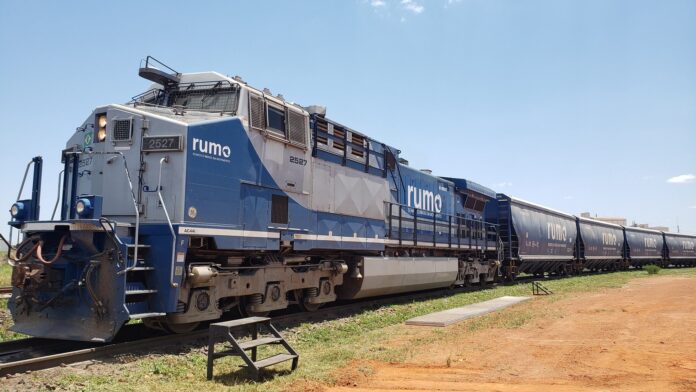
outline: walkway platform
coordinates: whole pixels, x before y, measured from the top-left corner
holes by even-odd
[[[504,296],[495,299],[448,310],[429,314],[413,318],[406,321],[407,325],[427,326],[444,327],[463,320],[482,315],[506,308],[515,304],[523,302],[531,299],[531,297]]]

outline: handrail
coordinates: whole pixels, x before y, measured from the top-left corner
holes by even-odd
[[[34,162],[33,158],[32,160],[28,162],[25,171],[20,187],[17,198],[17,202],[21,197],[28,173],[29,169]],[[9,238],[9,242],[10,244],[13,240],[13,228],[14,227],[10,226]],[[10,249],[8,247],[8,256],[9,254]],[[19,243],[19,233],[18,236],[18,240],[17,240]]]
[[[159,173],[157,191],[158,197],[164,211],[172,237],[172,256],[170,276],[170,283],[172,287],[178,287],[178,283],[174,282],[174,276],[176,257],[176,235],[161,192],[162,188],[161,184],[162,176],[162,172],[163,164],[168,162],[168,157],[166,156],[160,159]]]
[[[151,67],[150,64],[150,60],[155,63],[161,66],[166,68],[171,71],[176,75],[180,75],[180,73],[165,64],[153,57],[149,55],[148,55],[144,61],[145,61],[145,68],[152,68],[157,69],[157,67]],[[141,60],[141,66],[142,64],[142,60]]]
[[[133,260],[134,258],[133,266],[129,268],[128,263],[127,252],[126,254],[125,269],[120,273],[126,273],[131,270],[137,266],[138,257],[139,241],[139,221],[140,215],[137,201],[133,187],[132,181],[129,172],[126,159],[123,153],[119,151],[120,152],[116,152],[122,159],[124,163],[124,168],[128,182],[129,186],[134,207],[135,214],[136,220],[134,238],[134,253]]]
[[[134,245],[134,261],[133,266],[128,267],[127,255],[126,251],[126,256],[125,269],[116,274],[124,274],[131,270],[137,266],[139,242],[139,234],[140,214],[130,174],[125,156],[122,152],[118,151],[108,152],[82,151],[75,151],[71,152],[66,152],[66,155],[115,155],[107,161],[108,164],[112,160],[118,157],[122,158],[124,166],[124,170],[129,187],[134,208],[135,216],[135,229],[133,245]],[[76,177],[70,180],[76,181]],[[74,195],[70,196],[74,198]]]
[[[439,243],[453,245],[461,245],[463,239],[468,239],[469,246],[482,247],[486,249],[491,241],[499,247],[498,225],[479,219],[473,219],[425,210],[393,202],[385,202],[388,209],[388,235],[390,239],[398,239],[401,245],[403,238],[404,223],[410,223],[408,228],[413,230],[413,238],[408,240],[412,240],[414,245],[435,246]],[[427,239],[418,234],[418,230],[432,230],[432,238]],[[442,233],[448,237],[446,242],[438,241],[438,228],[443,228]],[[404,210],[411,210],[410,217],[403,215]],[[394,207],[398,207],[398,215],[394,211]],[[397,227],[393,224],[397,217]],[[461,234],[462,229],[465,229],[465,235]],[[394,238],[394,231],[399,237]],[[457,233],[453,235],[455,228]]]
[[[61,191],[62,179],[64,171],[65,170],[61,170],[59,173],[58,178],[58,185],[57,190],[58,188],[57,196],[53,211],[51,217],[51,221],[53,220],[57,211],[57,208],[60,202],[61,198]]]
[[[28,173],[29,169],[34,162],[33,158],[32,160],[28,162],[26,167],[22,182],[21,183],[19,192],[16,200],[19,200],[21,197]]]

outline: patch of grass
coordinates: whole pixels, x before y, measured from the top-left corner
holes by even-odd
[[[656,265],[650,264],[651,265],[646,265],[644,268],[649,275],[654,275],[659,273],[661,269],[660,267]]]
[[[336,377],[340,377],[334,370],[357,360],[376,360],[390,362],[401,362],[416,354],[423,345],[434,342],[446,342],[451,336],[446,328],[427,331],[404,327],[403,322],[407,319],[433,312],[466,305],[508,295],[531,295],[531,287],[527,284],[502,286],[472,292],[465,292],[443,297],[366,309],[352,316],[328,321],[307,323],[281,331],[300,354],[300,365],[295,372],[289,373],[289,363],[266,370],[259,381],[252,381],[240,367],[242,361],[235,357],[221,358],[215,362],[215,377],[213,382],[205,381],[206,355],[204,347],[193,348],[182,354],[156,354],[138,358],[125,364],[113,363],[100,370],[92,369],[77,375],[72,371],[56,378],[39,380],[53,386],[79,385],[78,390],[95,391],[128,390],[171,391],[203,390],[207,392],[220,391],[267,391],[298,390],[295,382],[300,381],[304,384],[341,382]],[[544,301],[548,306],[531,308],[519,306],[466,321],[456,327],[472,331],[494,328],[518,328],[540,317],[563,317],[551,304],[574,293],[621,287],[631,279],[648,277],[643,271],[633,270],[626,272],[608,273],[545,281],[545,285],[555,292],[552,296],[535,298],[535,301]],[[663,270],[663,275],[696,276],[696,268]],[[259,353],[259,359],[272,354],[276,348],[264,348]],[[367,375],[373,371],[358,364],[355,371]],[[31,375],[32,379],[42,375],[38,372]]]
[[[0,299],[0,342],[10,340],[18,339],[26,337],[25,335],[13,332],[8,330],[12,324],[12,321],[9,310],[7,308],[8,299]],[[11,281],[12,267],[7,262],[6,256],[0,256],[0,287],[7,287],[11,285]]]
[[[12,267],[8,264],[5,255],[0,258],[0,287],[8,287],[11,283]]]
[[[9,310],[7,308],[8,299],[0,299],[0,342],[18,339],[26,337],[25,335],[9,331],[9,329],[13,324]]]

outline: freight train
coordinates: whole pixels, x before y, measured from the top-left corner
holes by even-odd
[[[467,179],[439,177],[410,167],[399,150],[326,117],[324,106],[300,106],[266,90],[256,89],[240,79],[214,72],[180,73],[147,56],[138,73],[153,85],[127,103],[96,107],[70,137],[63,152],[58,195],[51,220],[39,220],[43,160],[37,156],[27,166],[22,187],[33,164],[32,197],[19,200],[11,207],[11,226],[20,231],[22,240],[11,251],[13,293],[9,303],[15,331],[38,337],[100,342],[110,341],[127,322],[140,319],[149,327],[183,333],[229,312],[256,316],[293,305],[310,312],[329,302],[453,286],[490,283],[501,277],[512,279],[519,274],[569,274],[587,270],[620,269],[648,263],[690,265],[696,264],[695,237],[620,227],[568,215],[503,195]]]

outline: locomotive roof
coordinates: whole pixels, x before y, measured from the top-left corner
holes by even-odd
[[[279,104],[287,106],[304,114],[309,116],[310,112],[301,105],[291,101],[286,100],[281,94],[274,95],[267,89],[260,89],[250,85],[239,77],[230,77],[214,71],[206,71],[204,72],[180,73],[178,85],[188,85],[195,83],[226,81],[231,85],[246,89],[254,93],[262,96],[266,99]],[[174,115],[169,108],[164,109],[157,112],[158,114],[187,123],[205,120],[219,117],[219,113],[199,112],[192,110],[186,111],[186,116]],[[376,140],[363,133],[328,118],[325,118],[332,123],[348,129],[354,133],[374,141]],[[152,83],[148,90],[159,89],[165,88],[160,84],[156,83]],[[198,118],[194,117],[187,119],[181,117],[188,117],[191,112],[196,112],[199,116]],[[158,107],[148,106],[148,111],[152,111],[152,109]],[[401,152],[392,146],[386,145],[395,151]]]
[[[491,189],[473,181],[459,178],[440,177],[451,182],[458,188],[475,192],[492,199],[496,199],[496,192]]]

